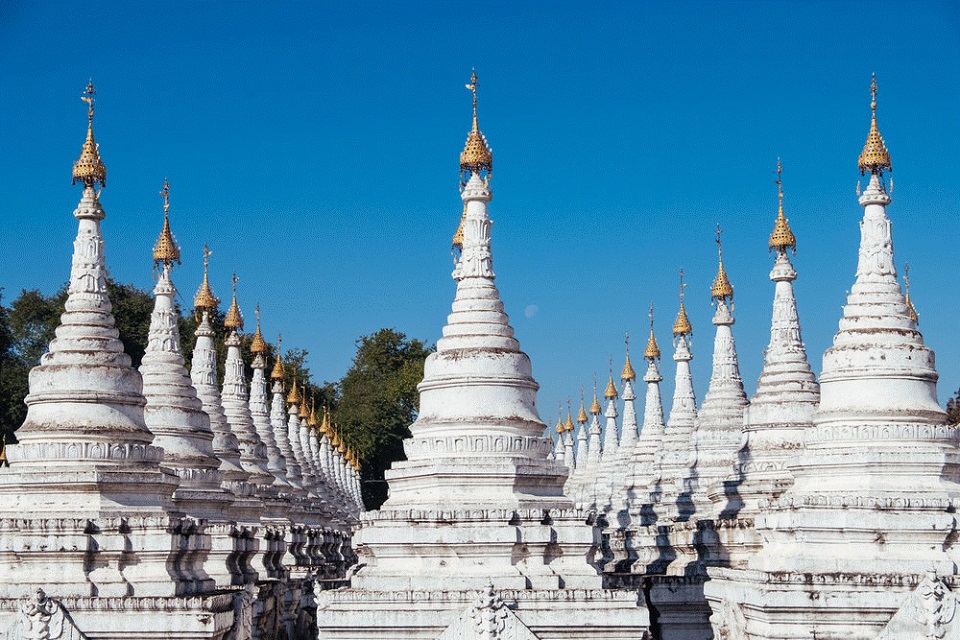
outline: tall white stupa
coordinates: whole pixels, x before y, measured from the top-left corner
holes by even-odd
[[[349,588],[321,593],[318,616],[321,638],[579,638],[637,639],[643,636],[649,620],[634,591],[605,590],[594,559],[598,541],[595,530],[562,492],[568,471],[562,461],[547,460],[551,447],[535,405],[537,383],[533,380],[530,359],[520,350],[494,282],[489,214],[492,155],[477,122],[475,73],[468,86],[474,97],[473,123],[460,163],[464,204],[462,252],[452,274],[457,286],[453,307],[435,352],[426,360],[418,417],[404,446],[407,458],[387,473],[391,496],[379,511],[366,513],[355,541],[360,561]]]

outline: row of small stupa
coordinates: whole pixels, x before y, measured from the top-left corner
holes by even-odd
[[[779,162],[777,180],[780,205],[768,246],[775,256],[770,278],[775,284],[770,338],[755,395],[748,400],[740,374],[733,334],[733,289],[721,259],[710,294],[716,308],[712,374],[704,402],[697,408],[690,370],[692,328],[684,307],[682,276],[679,311],[674,326],[675,393],[666,422],[660,392],[659,349],[652,329],[646,349],[646,394],[641,423],[635,405],[637,376],[627,354],[619,392],[611,372],[603,409],[595,392],[589,415],[582,402],[575,429],[572,413],[557,423],[553,455],[571,470],[564,490],[583,508],[594,511],[603,533],[602,567],[609,584],[644,589],[658,637],[671,640],[713,637],[734,640],[825,638],[865,639],[960,638],[955,589],[960,585],[957,508],[960,503],[960,434],[937,403],[935,358],[917,329],[918,313],[897,278],[889,217],[892,162],[876,122],[876,81],[871,84],[871,125],[857,164],[870,181],[858,200],[864,210],[857,270],[832,347],[825,352],[819,383],[805,352],[793,286],[797,275],[788,254],[797,244],[784,213]]]
[[[137,371],[119,341],[107,289],[100,193],[107,176],[93,133],[93,84],[82,98],[89,104],[87,137],[72,175],[85,189],[74,215],[79,221],[65,310],[48,351],[30,374],[27,419],[17,433],[19,444],[6,447],[10,466],[0,472],[0,575],[0,626],[27,638],[57,638],[64,631],[64,606],[73,625],[92,638],[118,633],[121,637],[260,638],[295,637],[316,625],[311,593],[315,579],[340,580],[355,558],[349,542],[362,508],[358,460],[332,427],[327,410],[319,421],[315,408],[295,382],[287,395],[284,386],[284,367],[278,356],[268,380],[268,351],[259,324],[250,344],[254,375],[247,381],[241,351],[243,322],[235,290],[224,322],[227,350],[222,388],[218,384],[212,320],[219,306],[208,280],[208,252],[205,248],[204,278],[194,301],[199,321],[190,372],[182,356],[172,271],[181,254],[170,228],[168,184],[163,187],[164,223],[152,255],[159,272],[146,352]]]

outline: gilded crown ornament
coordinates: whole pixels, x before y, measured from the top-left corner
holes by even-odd
[[[594,373],[593,398],[592,403],[590,407],[590,413],[594,415],[598,415],[602,412],[602,408],[600,404],[598,399],[597,388],[597,377]]]
[[[306,389],[304,389],[304,393],[301,394],[298,416],[302,421],[308,420],[310,414],[307,399]]]
[[[267,346],[263,337],[260,324],[260,312],[259,305],[256,305],[255,309],[256,323],[256,330],[250,345],[250,352],[254,354],[265,354],[267,350]]]
[[[276,361],[271,373],[271,380],[278,380],[282,381],[285,377],[285,373],[282,361],[281,352],[282,336],[278,335],[276,354]]]
[[[613,359],[611,354],[610,359],[610,371],[609,380],[608,384],[604,393],[604,397],[608,399],[614,399],[618,397],[618,392],[615,384],[613,378],[613,368],[612,361]]]
[[[162,230],[153,248],[153,258],[155,266],[163,265],[169,269],[175,263],[179,265],[181,256],[179,247],[171,230],[169,220],[169,182],[165,180],[163,188],[159,193],[163,197],[164,221]]]
[[[587,422],[589,418],[587,413],[585,409],[585,402],[584,389],[581,385],[581,402],[577,418],[577,423],[583,424]]]
[[[287,396],[286,400],[289,405],[293,406],[299,404],[300,400],[300,395],[298,387],[298,380],[295,374],[293,384],[290,391]]]
[[[909,272],[910,268],[908,263],[905,263],[904,268],[905,296],[905,302],[909,316],[914,323],[919,323],[919,316],[911,300],[910,293],[910,285]]]
[[[196,294],[194,300],[194,308],[198,320],[205,311],[211,316],[215,315],[217,309],[220,301],[216,298],[210,285],[208,276],[209,258],[212,253],[205,243],[203,250],[204,259],[203,257],[204,272],[203,281]]]
[[[891,158],[878,128],[876,112],[877,103],[876,98],[878,89],[875,76],[873,74],[871,85],[871,109],[872,115],[870,129],[863,149],[858,160],[858,165],[862,176],[869,172],[873,174],[882,175],[884,170],[892,171]]]
[[[575,426],[572,418],[571,401],[568,397],[568,414],[567,419],[565,425],[565,431],[572,432],[575,428]]]
[[[325,407],[322,420],[320,427],[320,432],[329,438],[332,437],[332,432],[330,418],[330,414],[329,407]]]
[[[484,135],[479,129],[477,111],[477,76],[474,69],[471,78],[471,82],[465,86],[473,93],[473,115],[472,128],[468,135],[466,143],[460,157],[461,184],[464,186],[472,173],[481,174],[485,172],[488,178],[492,171],[493,157]]]
[[[777,168],[777,177],[776,182],[778,189],[779,208],[777,217],[773,231],[769,239],[769,250],[785,251],[789,248],[796,254],[796,239],[790,227],[784,213],[783,202],[782,173],[782,165],[778,157]]]
[[[676,337],[692,334],[692,326],[688,318],[684,303],[684,290],[687,285],[683,281],[683,269],[680,269],[679,275],[680,281],[680,301],[678,314],[672,328],[673,335]]]
[[[80,99],[88,104],[88,128],[86,138],[83,144],[80,156],[73,166],[72,173],[72,184],[79,182],[83,183],[87,188],[92,188],[99,183],[101,188],[105,187],[106,175],[106,168],[99,154],[98,145],[95,141],[92,124],[94,115],[94,100],[95,90],[91,80],[86,88],[85,93]]]
[[[565,427],[562,418],[562,401],[558,403],[558,418],[555,430],[557,434],[561,434],[565,432]]]
[[[717,229],[716,241],[718,249],[718,260],[719,262],[718,271],[711,289],[711,296],[713,300],[718,301],[723,300],[732,301],[734,292],[731,284],[725,270],[722,258],[721,228],[718,224]]]
[[[244,324],[242,316],[237,303],[237,284],[240,278],[234,273],[232,277],[232,285],[233,293],[231,305],[224,320],[224,327],[233,331],[239,331],[243,329]]]
[[[452,249],[462,249],[464,238],[464,221],[466,220],[467,210],[467,205],[464,201],[462,215],[458,225],[457,229],[452,238]]]
[[[636,374],[631,363],[629,353],[629,332],[627,332],[625,336],[625,349],[626,353],[624,366],[621,373],[621,380],[636,380]]]
[[[644,357],[651,361],[660,359],[661,355],[654,333],[654,306],[651,302],[649,313],[650,323],[650,335],[644,353]]]
[[[311,403],[310,412],[307,425],[315,429],[317,428],[319,424],[315,410],[315,398],[311,398]]]

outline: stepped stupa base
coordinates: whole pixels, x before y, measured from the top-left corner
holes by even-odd
[[[319,640],[435,640],[507,637],[523,640],[583,640],[601,638],[608,640],[645,640],[649,638],[649,618],[646,609],[639,603],[637,591],[600,589],[521,589],[491,590],[487,588],[464,590],[425,590],[414,589],[378,591],[347,588],[321,592],[318,606]],[[485,635],[475,626],[489,620],[499,626],[492,635]]]

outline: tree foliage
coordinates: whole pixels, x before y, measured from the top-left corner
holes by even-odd
[[[956,425],[960,424],[960,388],[954,394],[947,402],[946,406],[947,420],[947,425]]]
[[[416,386],[423,377],[424,362],[434,348],[393,329],[384,328],[370,335],[361,337],[357,342],[357,352],[352,366],[339,383],[340,399],[333,412],[334,423],[339,425],[344,438],[355,448],[361,460],[364,500],[368,508],[377,508],[387,498],[384,471],[395,461],[404,460],[402,440],[410,436],[409,427],[416,418],[419,402]]]

